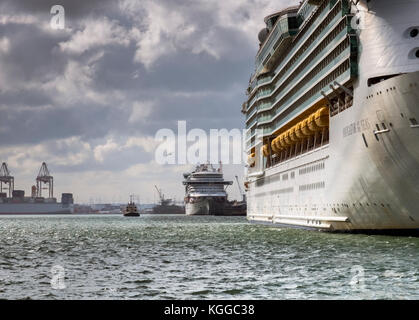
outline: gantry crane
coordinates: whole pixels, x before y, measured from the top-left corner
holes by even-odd
[[[14,188],[14,178],[15,177],[11,176],[6,163],[4,161],[0,169],[0,193],[4,192],[3,191],[3,189],[7,189],[9,194],[9,199],[10,197],[11,199]],[[8,185],[8,187],[3,187],[3,183],[4,184]]]
[[[160,189],[155,185],[155,189],[157,190],[160,200],[160,204],[164,206],[165,205],[169,205],[171,203],[172,199],[166,199],[165,200],[164,195]]]
[[[42,197],[42,189],[46,190],[48,188],[48,192],[49,198],[53,198],[53,178],[50,174],[46,164],[47,163],[43,162],[39,171],[38,175],[36,179],[37,189],[37,195],[38,197]],[[41,184],[47,184],[48,186],[43,188]]]

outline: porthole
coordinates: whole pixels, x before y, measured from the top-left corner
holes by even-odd
[[[404,31],[403,36],[408,39],[417,38],[419,35],[419,26],[411,26]]]
[[[415,47],[417,48],[412,49],[409,54],[409,58],[411,59],[415,59],[419,58],[419,47]]]

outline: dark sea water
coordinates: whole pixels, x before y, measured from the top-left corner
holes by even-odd
[[[193,217],[164,215],[160,216],[144,215],[139,218],[129,218],[116,215],[76,215],[72,216],[0,216],[0,299],[419,299],[419,238],[341,234],[330,234],[311,231],[272,228],[249,224],[244,217]]]

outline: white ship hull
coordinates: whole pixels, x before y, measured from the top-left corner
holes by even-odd
[[[411,25],[419,25],[419,1],[394,2],[390,1],[374,1],[374,12],[367,14],[367,29],[361,31],[360,38],[359,78],[354,84],[354,102],[352,107],[330,119],[330,140],[329,144],[248,176],[249,185],[248,196],[248,220],[264,224],[308,228],[331,231],[419,229],[419,127],[416,122],[419,118],[419,60],[408,57],[415,44],[407,37],[401,37]],[[379,74],[403,74],[369,87],[366,80]],[[289,176],[285,181],[283,175]]]
[[[206,197],[208,198],[204,198],[197,202],[193,203],[186,203],[185,205],[185,209],[186,215],[223,215],[224,213],[225,202],[218,203],[213,199],[210,197]]]
[[[186,215],[208,215],[210,214],[209,205],[208,201],[202,201],[198,203],[186,203],[185,206],[185,211]]]
[[[66,205],[59,203],[0,203],[0,215],[4,215],[9,214],[7,215],[22,214],[71,214],[74,212],[72,204]]]
[[[419,71],[385,81],[373,87],[374,91],[383,92],[384,97],[357,105],[336,116],[331,124],[330,144],[266,170],[261,180],[263,185],[256,187],[256,181],[251,183],[248,195],[248,219],[253,221],[329,230],[402,229],[419,228],[419,126],[412,125],[409,118],[419,119]],[[265,183],[269,177],[286,174],[290,177],[293,171],[296,179],[289,179],[280,183]],[[373,133],[377,123],[382,130],[382,122],[390,130],[377,135],[378,141]],[[343,129],[354,123],[357,132],[345,137]],[[395,91],[386,92],[386,89],[396,87]],[[367,148],[361,135],[365,135]]]

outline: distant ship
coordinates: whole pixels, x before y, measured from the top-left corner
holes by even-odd
[[[160,189],[156,186],[154,187],[157,191],[159,198],[159,204],[155,205],[152,209],[150,213],[153,214],[185,214],[185,208],[182,206],[176,205],[172,199],[165,199],[164,195]]]
[[[215,169],[211,164],[203,164],[197,166],[193,172],[184,174],[185,196],[184,200],[185,204],[185,209],[186,215],[246,215],[246,204],[242,202],[229,202],[227,193],[225,187],[233,184],[233,181],[224,181],[221,163],[219,168]]]
[[[133,195],[131,195],[130,198],[130,200],[128,204],[122,211],[123,211],[123,215],[127,217],[136,217],[140,216],[139,210],[133,200]]]
[[[419,14],[419,1],[363,0],[304,0],[295,6],[273,13],[265,18],[266,27],[259,32],[259,48],[255,61],[255,69],[247,88],[247,101],[241,106],[246,118],[246,150],[248,154],[248,171],[246,177],[249,221],[262,224],[328,231],[373,231],[419,229]]]
[[[53,197],[53,179],[48,170],[47,165],[43,162],[36,180],[36,186],[32,186],[32,193],[30,197],[25,197],[25,193],[24,190],[14,190],[14,178],[9,171],[6,163],[3,163],[0,169],[0,214],[71,214],[74,212],[73,207],[73,195],[70,193],[63,193],[61,197],[61,203],[58,203],[56,198]],[[46,198],[42,196],[42,190],[46,189],[48,190],[48,197]],[[43,187],[43,185],[47,185],[47,187]],[[8,192],[3,192],[5,190]]]

